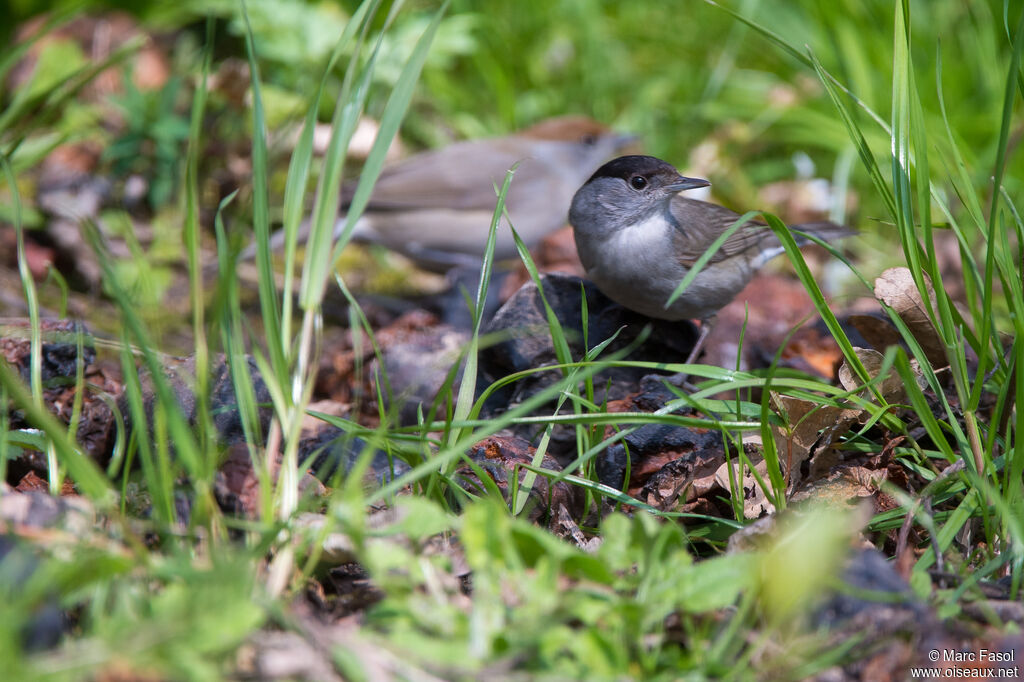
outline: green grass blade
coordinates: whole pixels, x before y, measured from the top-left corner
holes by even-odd
[[[445,0],[435,13],[426,29],[418,40],[393,89],[385,106],[376,138],[364,165],[360,180],[350,205],[344,230],[335,248],[335,254],[340,253],[340,249],[347,243],[355,224],[368,202],[373,186],[379,176],[384,164],[386,153],[405,115],[434,37],[450,2]]]
[[[115,501],[111,485],[97,465],[83,452],[78,449],[64,426],[38,402],[34,399],[30,391],[26,390],[19,375],[4,360],[0,360],[0,387],[19,409],[23,410],[27,421],[45,433],[48,440],[48,444],[55,448],[61,466],[65,467],[81,493],[90,499],[100,507],[111,507]]]
[[[476,296],[473,307],[473,327],[465,355],[465,367],[460,382],[455,404],[453,417],[454,421],[460,421],[469,416],[473,409],[478,372],[478,354],[480,346],[480,333],[493,264],[497,232],[502,216],[505,212],[505,202],[516,168],[508,169],[501,188],[497,192],[497,199],[488,233]],[[448,443],[452,444],[464,435],[460,430],[451,430],[448,436]]]
[[[199,443],[201,449],[207,451],[217,439],[209,409],[209,346],[206,334],[205,305],[201,253],[201,236],[199,218],[199,158],[201,151],[201,137],[206,104],[207,86],[212,61],[214,24],[211,17],[207,21],[206,38],[200,83],[194,95],[191,112],[185,175],[185,218],[183,234],[187,260],[189,287],[192,312],[192,330],[196,367],[196,415],[200,422]]]
[[[260,245],[268,245],[270,240],[269,198],[267,162],[267,131],[261,86],[260,68],[257,62],[252,29],[245,0],[239,0],[239,6],[245,27],[245,40],[250,72],[250,85],[252,93],[252,153],[253,224],[256,243]],[[281,311],[278,305],[274,274],[269,249],[257,247],[256,256],[258,272],[259,298],[268,350],[275,376],[282,377],[287,375],[286,354],[281,342]]]
[[[736,232],[758,215],[759,211],[749,211],[741,216],[715,239],[689,270],[682,280],[676,287],[664,305],[665,310],[669,308],[690,285],[704,267],[727,240]]]
[[[298,235],[305,207],[304,202],[308,186],[313,154],[313,137],[317,122],[317,117],[325,89],[337,63],[370,12],[372,6],[375,10],[377,3],[363,2],[351,16],[336,44],[324,69],[316,92],[309,106],[299,138],[290,159],[283,200],[283,228],[285,235],[285,269],[281,343],[283,347],[288,345],[292,336],[291,331],[294,279],[296,271],[295,264]]]

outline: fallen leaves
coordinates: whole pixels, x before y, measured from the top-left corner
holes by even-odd
[[[870,347],[854,347],[854,352],[864,372],[843,361],[836,374],[839,384],[850,397],[832,398],[789,395],[780,391],[772,391],[769,397],[770,405],[777,417],[769,426],[786,484],[786,494],[790,499],[827,498],[833,503],[840,499],[874,498],[876,508],[892,507],[892,500],[880,490],[882,483],[894,478],[900,488],[908,485],[906,474],[892,477],[891,456],[873,458],[879,461],[854,461],[842,450],[852,428],[858,425],[869,425],[880,416],[879,410],[884,409],[902,413],[909,381],[927,391],[924,373],[915,357],[910,360],[913,379],[899,373],[886,358],[887,348],[903,344],[901,333],[893,322],[878,315],[860,314],[848,318]],[[883,272],[874,282],[874,292],[879,303],[891,309],[921,347],[930,366],[937,371],[948,364],[945,345],[928,311],[937,309],[935,291],[927,277],[923,278],[925,289],[923,296],[911,272],[906,268],[892,268]],[[762,457],[755,454],[749,457],[754,469],[734,470],[730,473],[724,464],[719,471],[720,484],[727,488],[731,479],[735,491],[743,495],[744,516],[751,519],[775,511],[762,486],[768,484],[767,469]],[[886,444],[897,440],[883,430],[876,435]]]
[[[930,364],[937,369],[949,365],[945,345],[932,322],[929,310],[936,310],[936,299],[934,289],[926,274],[921,274],[929,300],[927,306],[918,288],[911,271],[905,267],[896,267],[885,270],[875,281],[874,294],[880,302],[892,308],[908,328],[922,348]]]

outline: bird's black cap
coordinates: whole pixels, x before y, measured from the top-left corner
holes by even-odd
[[[680,173],[670,164],[655,157],[643,155],[628,155],[619,157],[608,162],[596,170],[587,182],[597,178],[606,177],[627,179],[634,175],[641,175],[649,177],[653,175],[668,174],[675,178]]]
[[[671,164],[655,157],[643,155],[629,155],[619,157],[603,165],[588,179],[588,183],[600,178],[619,178],[629,183],[637,191],[645,190],[655,187],[665,191],[677,192],[711,185],[707,180],[683,177]]]

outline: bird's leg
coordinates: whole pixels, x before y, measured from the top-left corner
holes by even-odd
[[[717,320],[717,315],[712,315],[701,320],[701,326],[699,335],[691,351],[686,360],[686,364],[693,364],[697,359],[703,349],[704,344],[715,324]],[[688,372],[680,372],[668,378],[671,383],[683,389],[686,384],[688,376]]]
[[[717,315],[712,315],[701,320],[701,327],[699,335],[686,361],[687,364],[691,364],[696,361],[703,348],[705,342],[717,321]]]

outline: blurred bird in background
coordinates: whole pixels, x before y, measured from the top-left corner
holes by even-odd
[[[506,207],[513,226],[529,248],[563,225],[574,193],[599,164],[619,154],[636,140],[636,136],[619,134],[593,120],[579,115],[548,119],[510,136],[456,142],[439,149],[420,153],[386,167],[377,181],[365,211],[355,224],[353,240],[381,244],[412,259],[420,267],[442,273],[459,266],[480,266],[497,198],[495,187],[501,188],[507,171],[518,163],[506,199]],[[516,257],[516,248],[506,219],[498,227],[495,256],[498,260]],[[342,210],[346,209],[357,187],[354,179],[342,188]],[[284,242],[283,232],[271,237],[271,248],[280,248]],[[342,213],[335,227],[336,236],[341,233],[346,219]],[[309,225],[304,223],[298,242],[302,243],[308,238]]]

